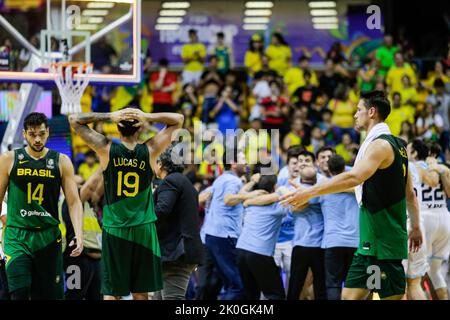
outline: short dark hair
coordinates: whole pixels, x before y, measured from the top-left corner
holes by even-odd
[[[139,122],[137,120],[129,121],[122,120],[121,122],[120,120],[120,126],[118,123],[117,126],[118,130],[123,137],[130,137],[134,135],[139,129],[141,127],[137,126],[133,126]],[[140,109],[139,107],[133,106],[127,106],[121,109],[129,108]]]
[[[225,36],[223,32],[218,32],[217,35],[218,38],[224,38]]]
[[[269,82],[269,86],[272,86],[273,84],[276,85],[279,90],[283,89],[282,88],[282,85],[276,80],[272,80]]]
[[[137,120],[129,121],[122,120],[121,122],[120,120],[120,126],[119,124],[117,125],[118,129],[118,130],[123,137],[130,137],[134,135],[139,129],[139,126],[133,126],[139,122]]]
[[[303,55],[299,57],[298,62],[308,61],[310,60],[309,57],[305,56],[307,55]]]
[[[336,175],[341,173],[344,172],[345,168],[345,161],[343,157],[339,155],[335,154],[328,160],[328,166],[329,170],[332,175]]]
[[[311,157],[314,162],[316,159],[315,155],[311,152],[306,150],[304,150],[300,152],[299,156]]]
[[[336,153],[335,149],[333,147],[329,146],[323,146],[321,147],[320,147],[316,153],[316,158],[318,158],[320,154],[321,153],[327,151],[331,151],[334,156]]]
[[[438,142],[434,141],[430,143],[429,148],[429,155],[432,156],[436,156],[436,157],[440,155],[442,151],[442,148]]]
[[[190,35],[193,34],[197,34],[197,30],[192,28],[188,30],[188,34]]]
[[[396,91],[395,92],[394,91],[392,95],[393,99],[395,96],[399,96],[401,99],[401,93],[397,91]]]
[[[293,158],[298,158],[298,157],[303,150],[305,150],[303,146],[301,145],[293,145],[288,148],[286,152],[287,154],[287,163],[289,163],[290,159]]]
[[[419,139],[413,139],[411,143],[412,145],[413,150],[417,152],[417,158],[420,160],[425,160],[428,156],[430,151],[428,147],[424,142],[423,140]]]
[[[218,60],[218,59],[217,55],[210,55],[208,58],[208,62],[212,62],[210,61],[214,59]]]
[[[443,88],[445,87],[445,83],[444,82],[441,78],[438,78],[434,81],[433,86],[436,88]]]
[[[255,185],[254,189],[257,190],[264,190],[270,193],[274,191],[274,188],[277,182],[277,176],[273,174],[269,175],[262,175],[260,178],[259,182]]]
[[[159,61],[159,66],[163,67],[167,67],[169,64],[169,62],[167,58],[161,58]]]
[[[177,160],[176,163],[174,162],[172,157],[173,145],[168,147],[165,151],[161,153],[158,159],[159,162],[161,163],[162,167],[168,174],[176,172],[183,172],[185,168],[185,167],[180,156],[179,160],[180,158],[179,164]]]
[[[47,129],[48,127],[48,119],[44,113],[34,112],[32,112],[26,116],[23,122],[23,127],[25,131],[31,128],[39,126],[43,124],[44,124]]]
[[[88,157],[96,158],[96,153],[94,151],[90,150],[85,153],[85,158],[90,158]]]
[[[373,91],[365,92],[361,93],[361,98],[363,101],[366,108],[368,109],[372,107],[376,108],[377,112],[379,113],[380,117],[383,121],[387,118],[390,113],[391,109],[389,101],[386,97],[386,95],[384,91],[375,90]]]
[[[323,115],[327,113],[331,115],[333,115],[333,113],[330,109],[324,108],[326,109],[322,109],[321,112],[322,118],[323,116]]]
[[[312,75],[311,72],[310,73],[307,69],[305,72],[304,70],[303,77],[303,78],[307,78],[305,77],[311,78]]]

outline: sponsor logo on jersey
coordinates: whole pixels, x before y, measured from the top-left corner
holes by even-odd
[[[46,165],[48,169],[54,169],[54,159],[47,159],[47,165]]]
[[[20,165],[28,162],[28,160],[23,160],[25,161],[19,161],[19,163]]]
[[[21,209],[20,212],[21,217],[29,217],[33,216],[44,217],[51,217],[51,214],[47,212],[40,212],[35,210],[31,211],[28,211],[24,209]]]
[[[403,148],[399,149],[399,151],[400,155],[404,158],[407,158],[407,152],[405,148]]]
[[[17,176],[33,176],[42,177],[55,178],[55,176],[53,176],[51,170],[41,169],[20,168],[19,168],[17,170]]]
[[[371,246],[372,245],[368,242],[364,242],[362,246],[362,249],[365,250],[370,250]]]

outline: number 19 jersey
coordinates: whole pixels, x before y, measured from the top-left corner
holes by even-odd
[[[48,150],[47,154],[42,158],[37,160],[30,157],[24,148],[14,150],[14,164],[10,174],[8,189],[7,216],[7,226],[28,229],[45,229],[59,224],[58,213],[58,203],[61,187],[61,176],[59,168],[59,153],[53,150]]]
[[[156,221],[151,184],[153,173],[149,163],[150,157],[147,145],[143,144],[137,144],[133,151],[123,145],[112,142],[110,149],[108,166],[103,173],[104,178],[105,200],[105,204],[103,212],[103,226],[112,228],[119,227],[131,227],[146,224]]]

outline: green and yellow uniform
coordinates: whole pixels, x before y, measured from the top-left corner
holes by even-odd
[[[7,224],[5,232],[5,254],[7,258],[6,270],[8,281],[9,291],[13,292],[19,289],[30,288],[31,299],[63,299],[63,274],[61,240],[61,233],[59,228],[58,207],[58,202],[61,186],[61,176],[59,168],[59,153],[50,149],[45,156],[38,160],[32,159],[23,148],[14,151],[14,164],[10,174],[8,189],[7,218]]]
[[[379,293],[380,298],[404,294],[406,285],[404,269],[402,265],[402,259],[407,259],[408,251],[408,244],[406,206],[406,187],[408,171],[408,162],[406,150],[401,141],[392,135],[382,135],[378,138],[388,141],[392,146],[395,156],[393,163],[385,169],[378,169],[363,185],[362,204],[360,208],[360,242],[347,276],[345,287],[350,288],[358,288],[373,289],[368,287],[368,281],[374,271],[372,265],[380,268],[380,287],[373,290]]]
[[[230,48],[226,46],[217,46],[215,49],[215,55],[217,56],[218,60],[218,71],[224,75],[229,71],[230,67],[230,63],[231,55]]]
[[[112,143],[110,149],[108,166],[104,172],[105,196],[105,205],[103,211],[102,260],[103,279],[102,290],[103,295],[122,296],[132,293],[140,293],[157,291],[162,288],[162,277],[160,251],[155,225],[156,217],[153,200],[151,183],[153,175],[149,162],[150,158],[148,147],[144,144],[137,144],[134,150],[130,150],[122,144]]]

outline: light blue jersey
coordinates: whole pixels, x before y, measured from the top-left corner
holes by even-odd
[[[318,198],[318,202],[320,203],[324,221],[324,230],[322,243],[321,248],[343,247],[350,247],[357,248],[359,243],[359,207],[354,193],[348,193],[344,192],[333,194],[325,195]]]
[[[245,209],[243,228],[235,247],[266,256],[273,256],[275,249],[276,242],[281,225],[283,217],[288,214],[289,209],[283,207],[278,202],[265,206],[250,206]]]

